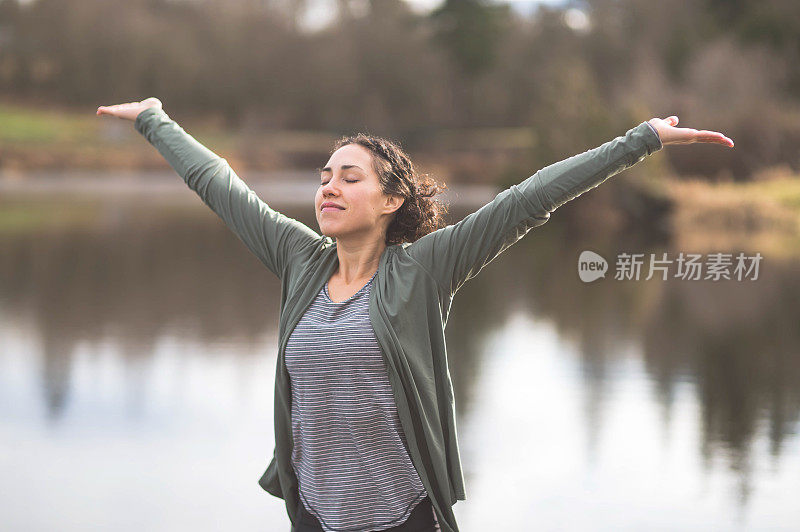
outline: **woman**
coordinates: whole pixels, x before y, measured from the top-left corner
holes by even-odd
[[[542,169],[519,184],[500,192],[492,201],[455,224],[439,228],[443,207],[434,197],[442,188],[418,175],[409,159],[393,142],[363,135],[340,139],[321,173],[314,204],[321,235],[298,221],[279,213],[257,197],[221,157],[205,148],[167,116],[157,98],[99,108],[96,112],[129,120],[201,198],[282,283],[275,396],[275,451],[259,483],[265,491],[285,500],[293,531],[458,531],[451,505],[466,498],[457,440],[454,397],[447,360],[444,330],[453,297],[462,285],[529,230],[545,223],[556,208],[667,145],[709,142],[733,147],[733,142],[720,133],[677,127],[678,117],[655,118],[600,146]]]

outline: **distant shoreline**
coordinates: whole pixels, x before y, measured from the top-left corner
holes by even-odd
[[[63,172],[44,170],[26,172],[22,178],[16,172],[11,173],[0,170],[0,193],[6,198],[10,195],[23,197],[47,195],[93,197],[169,196],[178,201],[182,197],[193,198],[197,196],[174,171],[80,170]],[[318,185],[315,171],[311,169],[262,172],[248,172],[245,181],[264,201],[293,207],[311,205]],[[500,190],[497,186],[474,184],[451,184],[442,195],[442,199],[458,208],[480,207],[493,199]]]

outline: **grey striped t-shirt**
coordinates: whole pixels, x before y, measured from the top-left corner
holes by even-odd
[[[427,494],[408,454],[406,438],[401,427],[384,360],[370,321],[368,304],[375,273],[368,283],[347,300],[339,303],[331,301],[326,283],[294,329],[286,346],[285,359],[291,382],[292,398],[291,412],[294,441],[292,463],[299,481],[300,497],[306,509],[318,519],[326,532],[369,532],[395,527],[406,521],[414,508]]]

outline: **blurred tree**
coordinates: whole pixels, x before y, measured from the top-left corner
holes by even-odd
[[[353,12],[350,0],[336,0],[337,19],[341,21],[345,21],[353,17]]]
[[[290,18],[295,29],[299,31],[302,25],[302,20],[305,15],[308,5],[307,0],[287,0],[288,4],[288,9]]]
[[[509,13],[508,6],[489,3],[485,0],[445,0],[443,4],[431,12],[430,17],[436,26],[436,39],[451,55],[453,60],[463,73],[473,76],[483,72],[495,62],[495,52],[500,40],[505,20]]]
[[[21,7],[18,0],[0,0],[0,86],[5,92],[9,92],[14,88],[18,89],[21,83],[20,74],[21,61],[20,38],[17,34],[21,27]]]
[[[447,74],[452,104],[451,125],[475,125],[473,108],[475,104],[472,97],[472,85],[479,76],[489,70],[495,63],[497,50],[503,36],[503,31],[509,24],[510,10],[507,4],[491,4],[486,0],[445,0],[443,4],[430,13],[429,18],[434,27],[433,42],[449,54],[452,66]]]
[[[743,44],[765,44],[788,59],[789,68],[787,74],[785,90],[794,98],[800,97],[800,3],[795,0],[706,0],[705,4],[716,20],[718,33],[734,33]]]

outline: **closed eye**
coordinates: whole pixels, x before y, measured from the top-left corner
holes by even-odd
[[[344,180],[349,183],[353,183],[358,182],[358,180]],[[319,185],[322,186],[327,185],[328,181],[320,183],[322,184]]]

